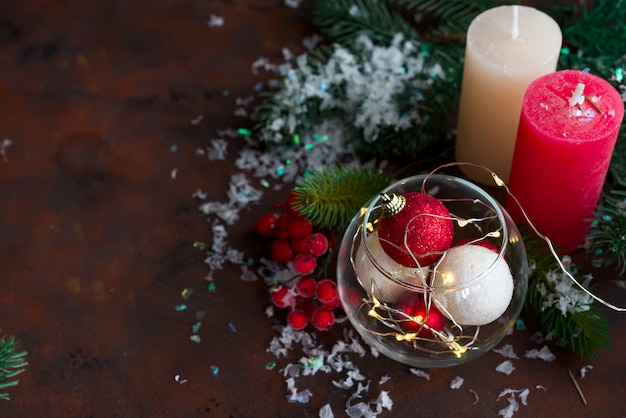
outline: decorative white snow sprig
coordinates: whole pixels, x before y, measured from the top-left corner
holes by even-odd
[[[356,40],[357,47],[362,53],[358,57],[338,44],[334,45],[333,53],[325,63],[312,59],[308,54],[302,54],[276,68],[278,82],[274,80],[273,86],[279,88],[273,99],[278,106],[274,106],[258,139],[265,142],[283,143],[291,141],[293,136],[310,129],[299,129],[310,112],[323,112],[331,114],[343,123],[349,119],[353,127],[361,130],[364,140],[368,142],[376,141],[382,129],[392,126],[399,131],[425,122],[414,105],[410,111],[402,112],[398,109],[397,94],[412,90],[414,102],[420,102],[436,77],[443,78],[444,74],[440,66],[435,64],[428,68],[417,44],[403,39],[398,33],[388,46],[377,46],[364,34]],[[425,73],[430,74],[432,78],[424,78]],[[344,144],[346,138],[339,138]]]
[[[565,272],[560,269],[549,271],[545,274],[545,280],[536,285],[538,291],[544,299],[542,310],[555,306],[559,309],[564,316],[575,313],[589,310],[590,306],[593,302],[593,298],[575,285]],[[562,261],[563,265],[567,271],[571,273],[572,269],[572,261],[570,256],[563,256]],[[582,285],[586,288],[592,279],[592,274],[587,274]]]

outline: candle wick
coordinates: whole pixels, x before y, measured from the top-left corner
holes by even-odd
[[[511,35],[513,40],[515,40],[518,38],[519,34],[518,15],[518,11],[519,7],[517,5],[513,6],[513,11],[512,30]]]
[[[581,83],[578,83],[572,95],[569,100],[569,106],[572,107],[576,105],[577,104],[581,104],[585,101],[584,92],[585,84]]]

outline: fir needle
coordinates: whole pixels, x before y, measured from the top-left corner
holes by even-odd
[[[584,405],[587,405],[587,402],[583,393],[579,385],[570,369],[568,369],[568,372],[571,379]]]

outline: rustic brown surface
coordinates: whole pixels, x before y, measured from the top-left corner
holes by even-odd
[[[294,10],[279,0],[234,1],[87,1],[23,0],[0,4],[0,138],[13,140],[0,167],[0,326],[3,334],[14,334],[22,341],[30,363],[18,386],[10,390],[12,401],[0,403],[0,417],[317,417],[320,407],[328,403],[340,417],[351,392],[336,388],[330,383],[343,377],[324,373],[298,380],[299,389],[309,388],[314,394],[308,404],[287,403],[287,388],[279,367],[300,358],[297,352],[287,359],[276,359],[266,349],[275,332],[264,312],[268,302],[265,284],[241,282],[239,268],[228,265],[216,275],[216,293],[206,291],[204,255],[192,246],[195,241],[211,241],[210,224],[197,213],[199,201],[190,197],[198,188],[208,192],[207,200],[224,201],[237,145],[232,143],[227,161],[210,161],[195,150],[206,147],[220,128],[248,126],[248,120],[233,116],[235,98],[250,96],[260,78],[250,72],[251,63],[262,56],[278,60],[283,46],[299,51],[301,38],[312,33],[310,1]],[[557,361],[515,360],[516,371],[510,377],[493,370],[504,359],[496,352],[458,368],[430,370],[431,381],[411,375],[409,368],[384,358],[363,357],[353,359],[372,382],[366,401],[386,389],[394,402],[393,410],[380,416],[494,416],[509,403],[497,397],[504,388],[530,389],[527,406],[521,406],[515,416],[626,417],[624,378],[626,371],[626,315],[606,311],[611,324],[613,352],[604,351],[580,384],[589,404],[584,407],[567,373],[589,364],[573,354],[552,345]],[[243,212],[239,223],[228,231],[231,245],[256,259],[266,248],[251,232],[251,223],[285,194],[267,192],[261,204]],[[525,316],[529,328],[506,339],[520,355],[537,345],[529,339],[538,326]],[[596,273],[601,293],[626,306],[626,294],[609,283],[612,272]],[[201,344],[188,340],[199,311],[207,312],[200,330]],[[337,327],[319,338],[329,347],[342,333]],[[205,24],[212,13],[224,17],[224,27],[210,28]],[[466,382],[457,392],[448,387],[456,375]],[[184,287],[196,290],[187,301],[180,296]],[[277,360],[277,368],[269,372],[264,365]],[[383,374],[392,378],[383,385],[376,384]],[[189,122],[200,114],[206,116],[198,125]],[[180,313],[173,308],[183,302],[189,307]],[[211,365],[220,367],[214,376]]]

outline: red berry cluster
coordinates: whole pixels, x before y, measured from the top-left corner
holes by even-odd
[[[303,329],[310,323],[317,329],[322,331],[327,330],[334,324],[335,320],[334,309],[339,307],[340,303],[336,283],[329,279],[324,279],[317,281],[311,276],[299,277],[294,287],[287,284],[282,284],[274,287],[270,290],[272,303],[277,307],[289,309],[287,317],[287,321],[290,326],[297,330]]]
[[[315,232],[313,226],[309,220],[293,209],[291,205],[296,197],[292,192],[284,204],[274,206],[275,209],[279,209],[279,213],[270,213],[262,215],[254,225],[254,230],[263,237],[272,239],[269,252],[269,258],[280,264],[289,265],[293,268],[296,276],[287,283],[272,287],[271,291],[271,300],[276,307],[289,309],[287,320],[290,326],[297,330],[303,329],[310,323],[319,330],[327,330],[333,325],[335,318],[333,310],[340,305],[336,283],[329,279],[316,280],[311,275],[316,271],[318,258],[326,253],[329,247],[329,239],[321,232]]]

